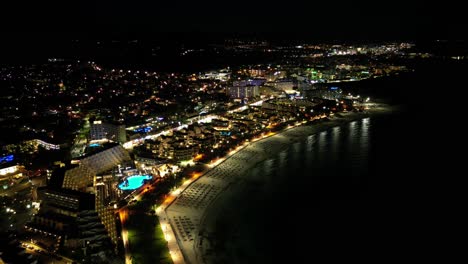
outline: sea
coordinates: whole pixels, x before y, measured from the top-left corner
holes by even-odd
[[[447,212],[450,203],[443,200],[457,193],[454,189],[457,184],[447,180],[447,175],[460,175],[449,171],[455,163],[447,147],[461,149],[459,139],[465,137],[447,126],[447,120],[452,117],[457,104],[453,103],[459,88],[463,86],[467,63],[444,59],[424,62],[414,67],[415,71],[406,75],[377,80],[359,82],[355,85],[364,92],[374,92],[376,98],[382,98],[394,105],[399,105],[400,110],[389,114],[373,116],[334,127],[307,137],[252,168],[246,176],[246,191],[241,195],[229,198],[230,202],[218,215],[215,234],[216,242],[211,263],[331,263],[364,262],[368,263],[430,260],[434,258],[444,259],[448,256],[441,249],[452,240],[445,238],[444,231],[451,228]]]
[[[244,195],[232,198],[217,220],[217,238],[215,263],[309,263],[315,261],[340,261],[357,257],[363,260],[386,250],[399,232],[398,228],[404,228],[400,218],[407,207],[398,208],[402,198],[398,196],[402,188],[394,188],[396,179],[400,179],[397,168],[407,160],[407,154],[397,155],[405,150],[405,133],[406,113],[403,111],[392,114],[368,117],[328,129],[309,136],[303,140],[292,144],[289,148],[258,164],[249,171],[245,181],[246,190]]]

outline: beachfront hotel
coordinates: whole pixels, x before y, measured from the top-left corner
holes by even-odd
[[[78,163],[64,168],[58,168],[54,171],[50,181],[48,187],[40,191],[41,209],[28,226],[33,231],[55,236],[62,236],[67,233],[66,246],[71,248],[84,247],[88,249],[88,253],[97,252],[103,249],[113,248],[116,252],[119,238],[117,231],[115,210],[108,201],[115,199],[116,187],[108,181],[104,181],[101,176],[97,181],[96,176],[106,172],[131,159],[128,153],[121,145],[111,143],[104,146],[97,152],[91,153],[74,163]]]

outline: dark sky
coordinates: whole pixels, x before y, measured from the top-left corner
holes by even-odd
[[[4,33],[31,34],[35,32],[56,32],[65,34],[91,34],[104,35],[125,33],[148,35],[161,32],[214,32],[237,33],[295,33],[309,38],[326,39],[391,39],[395,38],[406,39],[422,38],[437,39],[466,39],[463,9],[446,1],[439,1],[437,5],[428,4],[427,1],[404,1],[400,0],[372,1],[372,6],[362,1],[315,1],[281,0],[276,3],[272,1],[247,1],[243,0],[233,1],[188,1],[169,0],[140,1],[136,0],[122,1],[84,1],[74,0],[55,3],[48,1],[35,1],[35,4],[21,0],[13,1],[2,10],[0,21]]]

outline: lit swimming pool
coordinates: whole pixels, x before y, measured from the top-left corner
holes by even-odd
[[[144,184],[144,180],[148,180],[152,179],[152,176],[148,175],[134,175],[136,176],[131,176],[129,177],[124,181],[118,185],[118,188],[122,190],[134,190],[139,188]]]
[[[89,147],[99,147],[100,145],[101,144],[94,143],[92,144],[90,144]]]

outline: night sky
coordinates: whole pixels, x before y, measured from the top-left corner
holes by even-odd
[[[311,39],[360,39],[364,40],[383,39],[466,39],[467,34],[463,27],[463,9],[445,1],[434,5],[420,1],[373,1],[372,7],[363,1],[304,1],[292,0],[275,2],[271,1],[190,1],[186,3],[177,0],[167,1],[80,1],[74,0],[55,3],[40,1],[32,4],[27,1],[15,1],[2,10],[0,21],[4,32],[13,36],[18,34],[33,35],[39,32],[82,35],[86,34],[103,36],[117,34],[133,34],[146,37],[163,32],[207,32],[263,34],[288,33]]]

